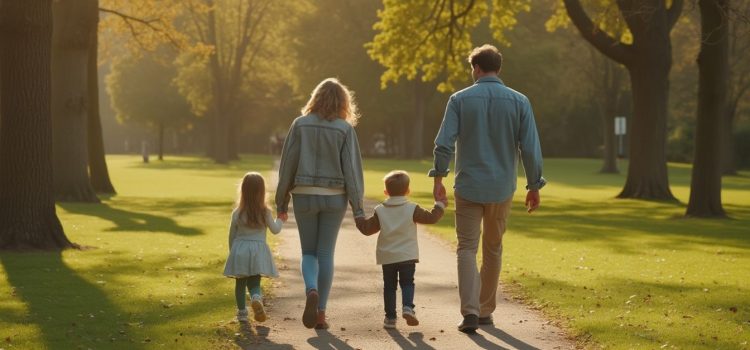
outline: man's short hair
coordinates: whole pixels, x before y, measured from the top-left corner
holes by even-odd
[[[401,196],[406,195],[409,189],[410,180],[409,176],[407,172],[402,170],[394,170],[387,174],[384,178],[385,187],[390,197],[391,196]]]
[[[486,44],[484,45],[473,49],[468,58],[468,62],[473,66],[478,65],[483,72],[499,72],[502,65],[502,55],[495,46]]]

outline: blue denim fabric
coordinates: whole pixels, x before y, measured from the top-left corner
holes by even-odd
[[[343,189],[346,193],[355,217],[365,217],[363,206],[364,186],[362,165],[359,145],[356,132],[353,126],[341,119],[329,121],[314,114],[310,114],[296,119],[291,126],[283,147],[279,171],[279,177],[276,195],[276,206],[278,212],[286,212],[290,198],[290,192],[297,186],[308,186]]]
[[[402,293],[402,305],[414,309],[415,305],[413,303],[415,291],[414,277],[415,271],[415,262],[405,263],[400,263],[386,264],[382,265],[384,286],[383,294],[384,300],[384,306],[385,316],[390,319],[394,319],[397,317],[396,310],[396,297],[397,283],[400,285]]]
[[[302,252],[301,269],[305,285],[305,293],[311,289],[317,289],[319,296],[319,310],[325,310],[332,283],[334,271],[334,255],[337,236],[347,208],[347,195],[315,195],[293,194],[293,206],[295,217],[298,227]]]

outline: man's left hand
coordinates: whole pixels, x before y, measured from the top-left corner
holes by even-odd
[[[531,190],[527,192],[527,194],[525,204],[528,213],[531,213],[540,207],[540,198],[539,191],[537,190]]]

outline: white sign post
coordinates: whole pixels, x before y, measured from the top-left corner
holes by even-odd
[[[615,116],[615,135],[618,137],[619,149],[618,155],[623,156],[624,154],[624,137],[626,134],[627,129],[626,126],[626,117],[622,116]]]

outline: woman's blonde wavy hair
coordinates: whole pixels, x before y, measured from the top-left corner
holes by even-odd
[[[305,115],[313,113],[327,120],[343,119],[355,127],[360,117],[354,97],[354,92],[349,89],[335,78],[327,78],[317,85],[313,91],[309,100],[306,105],[302,108],[301,113]]]

